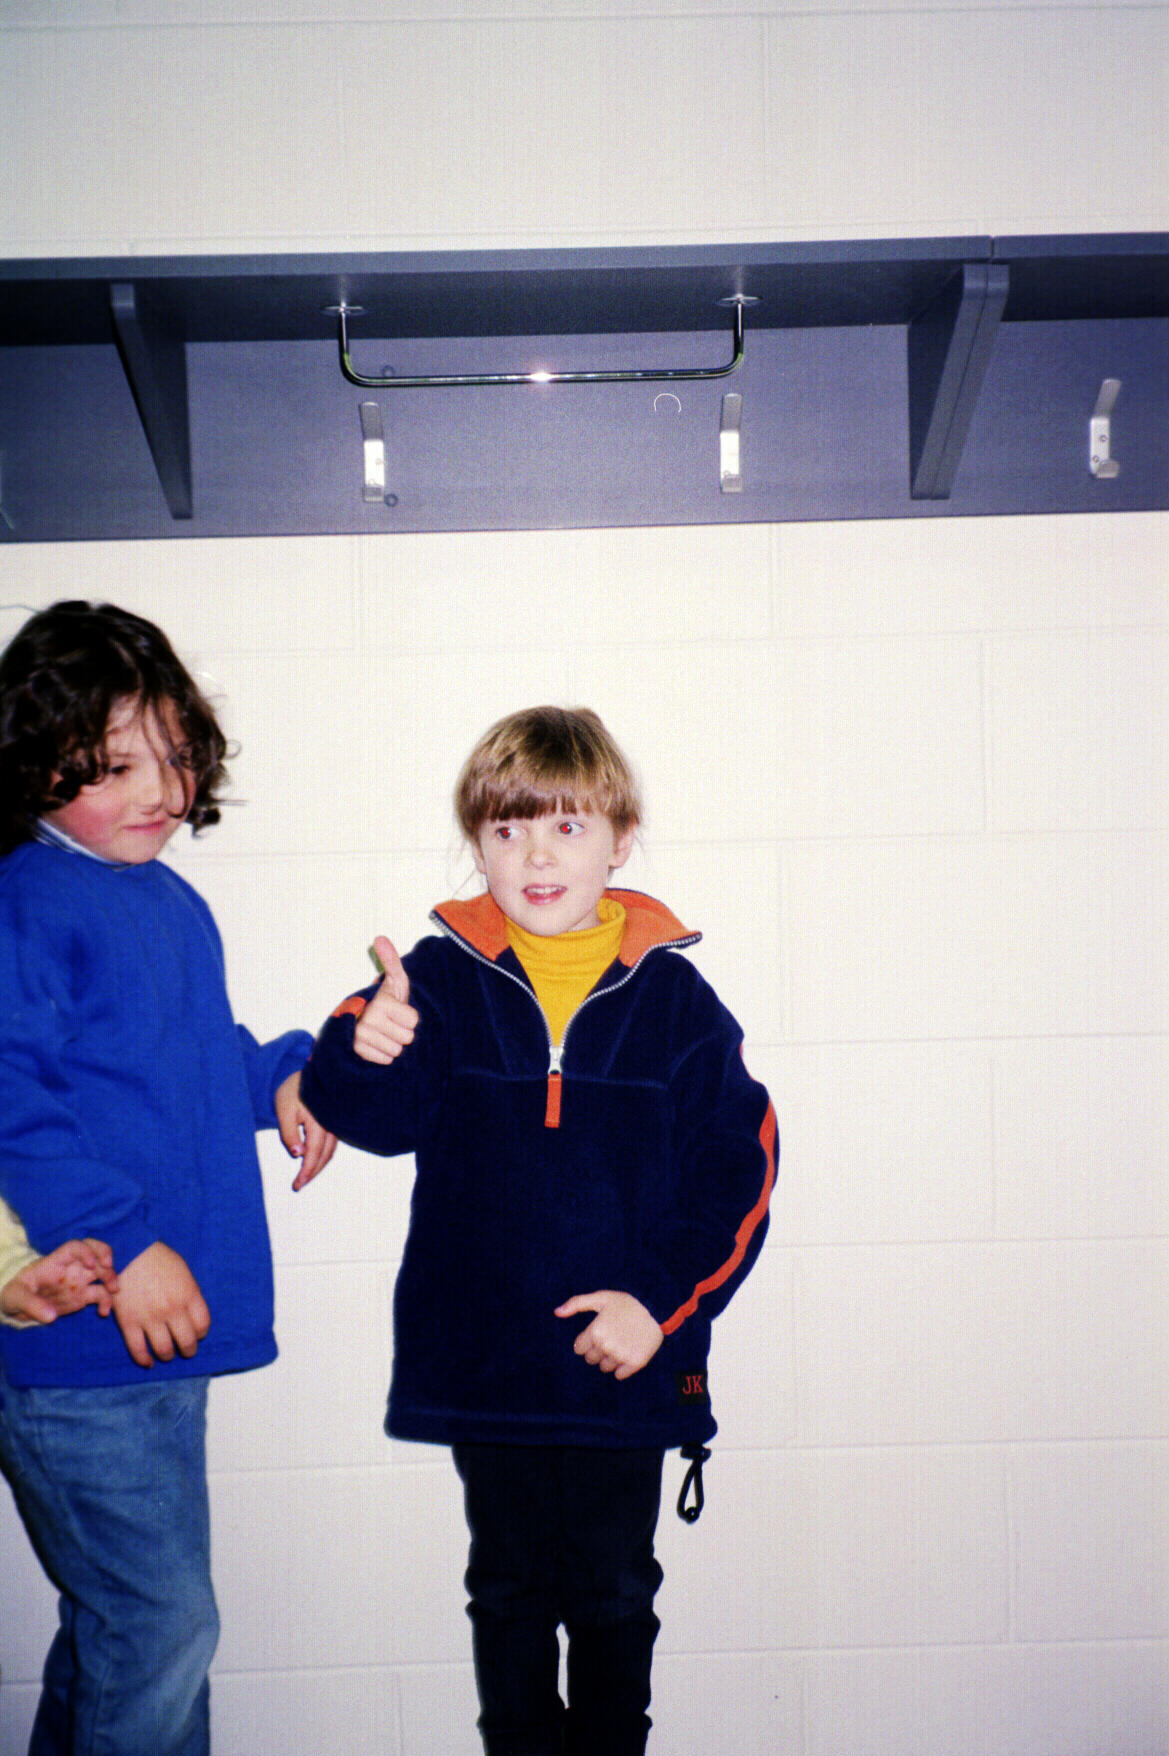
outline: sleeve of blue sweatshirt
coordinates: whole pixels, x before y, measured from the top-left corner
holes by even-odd
[[[297,1030],[290,1031],[263,1045],[242,1025],[236,1025],[236,1032],[244,1064],[257,1129],[271,1128],[277,1124],[274,1102],[277,1090],[289,1076],[304,1067],[312,1050],[312,1039],[308,1032]]]
[[[67,1071],[71,1051],[76,1058],[76,947],[70,945],[71,926],[21,899],[21,906],[0,909],[0,1193],[18,1213],[35,1248],[45,1253],[71,1237],[96,1236],[109,1243],[119,1264],[124,1265],[166,1234],[139,1179],[114,1157],[101,1156],[101,1134],[83,1125]],[[274,1092],[284,1078],[304,1064],[312,1044],[307,1032],[292,1032],[263,1047],[244,1030],[237,1032],[257,1128],[274,1124]],[[111,1007],[109,1030],[117,1029],[116,1002]]]
[[[669,1335],[698,1311],[708,1320],[724,1308],[755,1262],[766,1235],[777,1150],[775,1116],[766,1089],[749,1075],[742,1056],[742,1034],[735,1020],[708,987],[702,983],[702,1031],[673,1064],[670,1081],[675,1106],[673,1197],[644,1245],[628,1289],[648,1308]]]

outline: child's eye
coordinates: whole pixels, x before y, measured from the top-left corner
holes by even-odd
[[[511,841],[515,836],[515,830],[513,826],[506,824],[500,824],[495,827],[494,834],[496,839],[503,842]]]
[[[567,836],[574,836],[584,832],[584,826],[578,822],[567,820],[557,825],[557,832],[562,835]]]

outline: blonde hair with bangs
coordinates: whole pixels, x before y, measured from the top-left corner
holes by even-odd
[[[454,802],[457,821],[468,841],[474,842],[484,823],[510,819],[525,820],[564,811],[593,810],[608,817],[617,836],[636,827],[641,819],[641,801],[629,764],[597,714],[590,709],[541,706],[515,712],[498,721],[479,739],[464,765],[455,788]]]

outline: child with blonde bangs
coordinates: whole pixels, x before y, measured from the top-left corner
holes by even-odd
[[[438,930],[403,957],[379,937],[383,980],[344,1001],[319,1035],[301,1094],[322,1127],[373,1153],[416,1155],[411,1221],[395,1293],[395,1354],[385,1429],[396,1437],[450,1445],[462,1481],[471,1540],[467,1579],[484,1749],[491,1756],[640,1756],[646,1745],[659,1566],[653,1552],[665,1449],[680,1446],[689,1457],[699,1505],[706,1443],[716,1431],[706,1373],[711,1321],[741,1283],[762,1247],[774,1174],[775,1118],[765,1090],[745,1072],[738,1024],[680,952],[697,941],[660,901],[609,884],[630,853],[642,810],[627,760],[592,711],[541,707],[507,716],[481,738],[460,773],[455,813],[486,890],[471,900],[442,902],[431,915]],[[559,1625],[568,1639],[566,1703],[559,1696]]]

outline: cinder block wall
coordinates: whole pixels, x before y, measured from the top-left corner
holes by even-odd
[[[110,596],[161,621],[225,705],[241,807],[175,857],[221,920],[237,1013],[260,1033],[317,1019],[369,970],[365,949],[378,929],[412,942],[437,897],[470,880],[446,803],[467,743],[499,711],[544,698],[595,704],[639,762],[651,812],[630,876],[707,933],[697,957],[745,1022],[751,1062],[773,1087],[785,1146],[771,1238],[754,1279],[719,1325],[712,1378],[722,1431],[698,1528],[663,1517],[664,1591],[653,1748],[662,1756],[1163,1756],[1169,1746],[1166,1577],[1166,564],[1169,518],[1153,515],[473,536],[0,547],[0,604],[38,606],[63,595]],[[0,247],[15,256],[597,244],[1166,228],[1166,7],[596,3],[250,0],[1,0]],[[278,1267],[279,1364],[215,1388],[211,1419],[216,1568],[225,1628],[213,1685],[217,1756],[471,1756],[478,1746],[462,1593],[462,1509],[446,1453],[383,1439],[390,1291],[406,1218],[410,1167],[346,1153],[301,1197],[274,1138],[262,1148]],[[54,1606],[6,1495],[0,1502],[0,1750],[23,1749]]]

